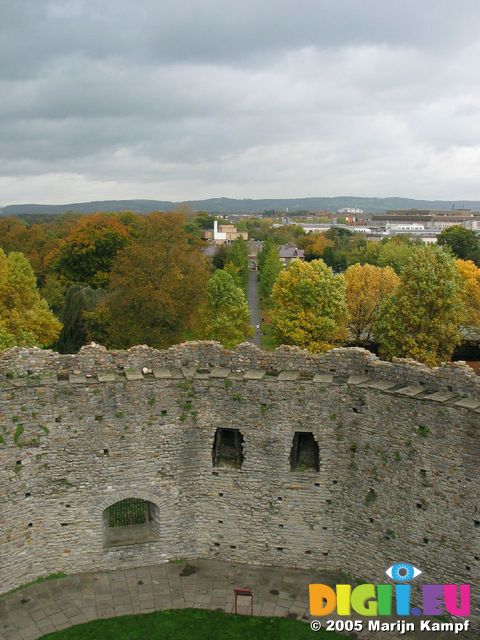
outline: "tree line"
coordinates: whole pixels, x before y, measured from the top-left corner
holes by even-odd
[[[184,209],[166,214],[158,212],[144,216],[128,213],[68,214],[30,224],[18,218],[0,218],[0,349],[16,345],[51,347],[65,353],[74,352],[92,339],[110,348],[125,348],[144,343],[161,349],[188,339],[215,339],[232,348],[252,335],[245,293],[248,279],[248,249],[242,239],[219,249],[212,260],[203,255],[200,231],[213,225],[213,217]],[[448,360],[461,338],[480,329],[480,243],[475,233],[461,227],[449,227],[438,237],[438,246],[426,246],[405,236],[375,242],[344,229],[333,229],[319,234],[304,234],[301,228],[293,225],[268,229],[263,221],[251,220],[241,224],[254,234],[263,235],[263,248],[258,256],[259,284],[265,314],[271,317],[273,334],[277,344],[294,344],[316,353],[340,344],[378,345],[383,358],[411,357],[431,365]],[[291,242],[304,249],[306,261],[294,261],[286,268],[279,262],[278,245]]]
[[[148,344],[160,349],[186,339],[218,339],[228,347],[234,346],[251,334],[249,313],[244,292],[248,270],[246,242],[236,241],[223,252],[224,265],[215,265],[202,252],[199,231],[205,224],[205,216],[179,211],[141,216],[131,213],[58,216],[55,220],[28,225],[16,218],[0,219],[0,349],[12,346],[52,346],[64,353],[76,352],[82,345],[94,340],[110,348],[127,348],[136,344]]]
[[[383,256],[384,266],[368,263],[355,262],[342,271],[335,271],[327,262],[330,237],[325,235],[311,238],[312,246],[323,247],[323,257],[292,261],[285,269],[281,266],[275,243],[265,242],[259,259],[260,285],[264,306],[270,315],[274,334],[278,344],[297,345],[312,352],[321,352],[344,343],[368,346],[375,342],[382,357],[389,360],[395,357],[413,358],[432,367],[450,359],[455,348],[468,334],[480,332],[480,270],[474,261],[457,258],[446,242],[439,245],[427,245],[406,239],[386,242],[375,248],[366,246],[366,251],[375,251],[377,256]]]

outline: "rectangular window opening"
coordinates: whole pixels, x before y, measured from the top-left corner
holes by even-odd
[[[220,467],[241,468],[244,459],[243,452],[243,446],[244,440],[242,434],[238,429],[222,428],[218,428],[216,432],[213,446],[212,457],[214,467]]]
[[[303,471],[310,470],[319,471],[320,458],[319,457],[319,448],[312,432],[295,432],[292,445],[290,457],[291,471]]]

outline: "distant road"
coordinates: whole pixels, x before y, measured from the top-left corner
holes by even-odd
[[[249,270],[247,298],[251,316],[251,324],[254,330],[254,335],[248,340],[260,347],[261,345],[261,331],[256,331],[256,326],[261,324],[260,305],[258,287],[258,271],[254,270]]]

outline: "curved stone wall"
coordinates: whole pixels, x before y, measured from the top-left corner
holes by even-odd
[[[399,560],[415,563],[429,580],[478,584],[480,547],[479,452],[480,382],[471,369],[458,363],[431,370],[407,360],[385,363],[363,349],[337,349],[317,357],[287,346],[268,354],[247,343],[230,353],[215,342],[183,344],[161,352],[143,346],[114,353],[93,345],[70,357],[35,349],[5,351],[0,358],[0,568],[2,592],[45,574],[152,564],[176,558],[214,557],[242,562],[340,570],[353,578],[384,582],[386,567]],[[157,506],[156,539],[144,544],[104,547],[104,510],[114,503],[129,497],[145,499]],[[212,449],[217,428],[239,429],[244,439],[242,468],[213,467]],[[320,469],[291,470],[290,456],[294,432],[313,432],[320,454]]]

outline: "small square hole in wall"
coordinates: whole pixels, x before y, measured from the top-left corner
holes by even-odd
[[[104,449],[103,451],[103,455],[109,455],[109,451],[108,449]]]
[[[280,529],[281,527],[283,529],[284,528],[284,524],[280,524],[278,525]]]
[[[369,520],[370,523],[374,523],[374,519],[370,517]]]
[[[323,552],[322,555],[324,556],[328,556],[329,555],[328,552]]]
[[[320,487],[320,483],[315,483],[314,487],[315,486],[316,487]]]
[[[235,545],[230,545],[230,549],[237,549],[237,546]]]
[[[27,498],[31,497],[31,493],[30,492],[26,492],[28,493],[25,493],[25,498]]]
[[[277,549],[276,547],[277,551],[283,552],[284,548],[282,547],[277,547]]]
[[[480,560],[480,556],[474,556],[475,560],[478,561]]]
[[[166,416],[167,414],[167,410],[161,410],[160,412],[161,416]]]
[[[218,520],[219,525],[220,524],[223,524],[225,522],[222,520]]]
[[[426,544],[428,544],[429,543],[429,539],[425,537],[423,539],[423,543]]]
[[[324,526],[323,525],[322,530],[328,530],[328,527]]]
[[[474,527],[476,528],[480,527],[480,520],[474,520]]]
[[[212,474],[214,476],[219,476],[219,473],[217,471],[213,471]]]
[[[64,505],[67,507],[65,508],[69,508],[72,506],[69,504]]]
[[[332,500],[331,499],[327,499],[326,501],[326,505],[327,503],[328,505],[332,504]]]
[[[28,523],[28,526],[29,528],[33,527],[33,523],[29,522],[31,523]]]
[[[311,554],[311,550],[307,550],[306,549],[305,554],[309,554],[307,555]]]
[[[333,484],[335,485],[339,482],[337,480],[333,480]]]
[[[471,567],[469,565],[465,565],[465,568],[467,571],[471,571]]]
[[[219,495],[218,493],[219,497],[224,497],[224,493],[219,493]]]
[[[215,547],[220,547],[220,543],[216,542],[214,544]]]
[[[16,466],[18,467],[22,465],[22,461],[21,460],[17,460],[16,462]]]
[[[65,527],[69,526],[69,523],[61,523],[61,527]]]
[[[422,509],[422,505],[423,506],[421,502],[417,502],[416,505],[417,509]]]
[[[281,501],[284,499],[282,497],[278,497],[278,500]]]

